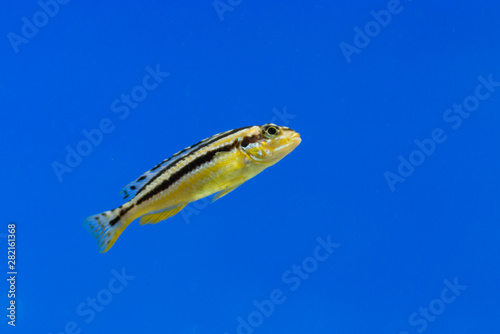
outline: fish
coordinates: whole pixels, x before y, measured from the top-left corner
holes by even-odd
[[[191,202],[213,195],[212,202],[226,195],[267,168],[275,164],[295,149],[301,142],[300,134],[287,127],[269,123],[259,126],[249,126],[227,131],[205,139],[176,153],[171,157],[161,162],[129,184],[121,192],[124,199],[131,198],[128,202],[112,210],[88,217],[83,224],[97,240],[99,253],[106,253],[129,224],[139,218],[139,224],[155,224],[175,215]]]

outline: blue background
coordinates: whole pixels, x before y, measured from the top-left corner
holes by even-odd
[[[2,153],[3,213],[0,246],[7,277],[6,235],[8,222],[17,222],[17,320],[15,330],[6,324],[8,282],[1,282],[1,332],[42,333],[237,333],[238,317],[245,319],[257,309],[252,302],[269,299],[272,291],[279,288],[287,299],[253,331],[257,333],[452,333],[500,333],[499,278],[498,259],[500,254],[499,167],[500,86],[455,130],[442,118],[446,111],[475,93],[479,76],[500,82],[499,3],[492,1],[402,1],[389,24],[371,33],[370,42],[347,60],[339,44],[354,45],[355,27],[362,29],[374,19],[369,11],[387,10],[388,1],[338,2],[318,1],[236,2],[220,17],[211,1],[128,2],[112,3],[74,1],[59,5],[59,11],[15,50],[7,34],[22,35],[23,16],[32,22],[41,8],[35,0],[3,2],[0,23],[2,121],[0,127]],[[80,224],[86,217],[121,205],[120,189],[157,163],[181,149],[211,135],[238,127],[272,122],[291,127],[301,134],[303,142],[292,154],[213,205],[188,206],[192,210],[156,225],[131,224],[108,253],[98,254],[95,240]],[[442,128],[447,139],[392,191],[383,173],[398,173],[399,155],[407,159],[417,147],[414,141],[428,139],[435,128]],[[122,121],[110,104],[142,83],[146,66],[171,73]],[[114,126],[81,162],[59,180],[53,169],[54,162],[65,164],[68,146],[74,149],[86,138],[81,131],[96,129],[106,117]],[[341,245],[293,291],[281,276],[313,254],[321,237]],[[114,270],[135,277],[91,319],[76,310],[90,298],[108,298]],[[451,304],[439,302],[446,280],[454,282],[467,286]],[[408,317],[431,304],[440,312],[430,321],[411,322]],[[280,119],[284,109],[295,117]]]

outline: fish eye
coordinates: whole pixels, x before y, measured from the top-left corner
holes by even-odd
[[[264,126],[263,125],[262,131],[265,138],[271,139],[276,137],[279,135],[280,131],[277,125],[269,124]]]

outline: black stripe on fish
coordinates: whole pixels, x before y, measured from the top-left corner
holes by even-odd
[[[109,222],[110,227],[111,226],[114,226],[120,219],[121,217],[119,216],[117,216]]]
[[[237,139],[232,143],[228,144],[207,152],[191,161],[179,170],[171,175],[168,179],[163,180],[159,185],[152,189],[141,198],[137,201],[137,206],[153,197],[162,191],[169,188],[173,184],[187,174],[199,167],[209,162],[214,158],[217,153],[222,152],[226,152],[230,151],[235,148],[239,146],[239,140]]]
[[[249,144],[258,142],[258,141],[262,139],[263,137],[262,133],[261,133],[251,136],[244,137],[244,138],[241,143],[242,148],[246,148]]]
[[[158,164],[134,181],[130,183],[122,189],[121,193],[123,196],[123,198],[127,198],[130,196],[135,196],[139,190],[148,184],[155,178],[158,173],[162,173],[162,169],[159,167],[165,168],[169,166],[168,162],[194,147],[199,144],[190,146],[176,153],[167,159],[163,160],[162,162]],[[200,142],[201,143],[211,138],[210,137],[205,139]],[[172,165],[175,161],[170,162]]]
[[[121,218],[122,217],[130,210],[136,205],[134,204],[133,204],[129,206],[120,210],[116,217],[109,221],[109,225],[112,226],[114,226]]]
[[[180,163],[187,157],[201,149],[217,141],[240,131],[251,127],[252,126],[230,130],[205,139],[176,153],[172,156],[154,167],[136,180],[125,187],[122,191],[124,198],[131,196],[136,196],[144,190],[147,186],[166,173],[174,166],[178,165]],[[162,167],[162,169],[158,168]]]

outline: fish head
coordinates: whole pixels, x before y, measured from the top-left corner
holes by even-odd
[[[264,125],[252,127],[242,139],[240,145],[240,149],[247,157],[247,158],[256,163],[271,165],[276,163],[295,149],[301,142],[300,134],[289,128],[269,123]]]

